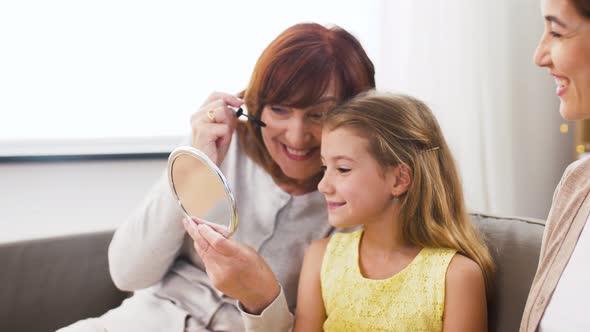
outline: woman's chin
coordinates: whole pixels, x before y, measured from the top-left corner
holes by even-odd
[[[560,104],[560,108],[559,110],[561,115],[565,120],[570,121],[574,121],[588,119],[590,118],[590,105],[587,107],[583,107],[580,105],[572,105],[569,103],[562,101]]]

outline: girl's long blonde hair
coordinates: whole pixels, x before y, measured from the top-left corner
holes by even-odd
[[[441,247],[453,249],[475,261],[483,271],[488,299],[491,295],[493,274],[495,270],[493,260],[481,236],[472,223],[466,211],[461,183],[455,163],[438,123],[431,111],[424,103],[410,96],[369,91],[361,94],[344,104],[329,112],[324,119],[324,130],[332,130],[344,127],[352,129],[369,140],[371,154],[383,168],[403,164],[409,168],[411,176],[411,183],[406,193],[400,197],[400,218],[402,233],[405,239],[412,244],[427,247]]]

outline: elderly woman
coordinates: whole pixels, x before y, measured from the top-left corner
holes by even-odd
[[[295,307],[299,273],[304,252],[311,241],[328,236],[333,230],[327,222],[327,211],[324,198],[316,189],[321,176],[321,162],[319,152],[322,114],[360,92],[375,87],[374,67],[357,39],[339,27],[328,28],[312,23],[292,26],[282,33],[264,50],[255,67],[250,82],[243,93],[238,96],[225,93],[213,93],[192,118],[192,145],[206,153],[224,171],[234,192],[239,213],[240,225],[231,240],[217,241],[215,247],[201,249],[186,233],[181,213],[164,176],[160,180],[134,215],[117,229],[109,249],[109,262],[112,277],[118,288],[136,293],[121,305],[100,317],[77,322],[63,331],[233,331],[248,329],[287,330]],[[241,107],[245,103],[250,115],[267,124],[263,128],[254,122],[238,122],[232,107]],[[206,227],[200,230],[209,238],[221,235]]]
[[[521,325],[520,331],[590,331],[590,316],[587,311],[587,301],[590,296],[590,267],[590,230],[587,226],[587,221],[590,216],[590,159],[586,158],[575,162],[567,168],[555,192],[552,206],[546,225],[539,264],[526,305]],[[560,113],[566,120],[578,120],[590,118],[590,0],[542,0],[541,5],[545,23],[545,30],[535,55],[535,62],[538,66],[546,67],[554,78],[557,86],[556,93],[560,99]]]

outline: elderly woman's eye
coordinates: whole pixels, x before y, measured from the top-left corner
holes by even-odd
[[[271,106],[271,111],[277,114],[282,114],[286,113],[286,110],[280,107],[275,106]]]
[[[308,119],[313,122],[320,124],[323,119],[326,113],[327,112],[311,112],[307,114]]]

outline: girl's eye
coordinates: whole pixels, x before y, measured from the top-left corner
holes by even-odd
[[[350,169],[348,168],[343,167],[339,167],[338,169],[337,167],[338,172],[342,173],[346,173],[350,171]]]
[[[550,31],[550,35],[555,38],[559,38],[563,36],[562,35],[556,32],[552,31]]]

